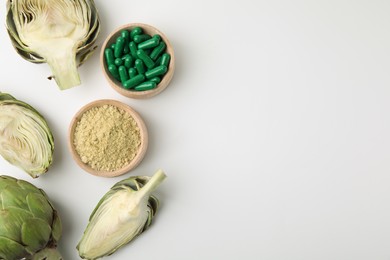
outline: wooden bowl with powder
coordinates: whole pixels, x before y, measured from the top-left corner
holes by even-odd
[[[135,168],[143,159],[147,149],[148,143],[148,139],[147,130],[144,122],[138,113],[128,105],[115,100],[104,99],[92,102],[82,107],[75,115],[71,122],[69,129],[69,146],[71,154],[78,165],[83,169],[89,173],[97,176],[108,177],[115,177],[126,173]]]

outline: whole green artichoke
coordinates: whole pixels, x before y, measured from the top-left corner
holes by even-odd
[[[24,259],[41,260],[45,259],[50,260],[61,260],[62,258],[56,248],[62,232],[62,227],[60,219],[57,213],[44,191],[38,188],[26,181],[7,176],[0,176],[0,259],[13,260]]]

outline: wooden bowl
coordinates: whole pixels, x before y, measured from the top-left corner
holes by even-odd
[[[161,32],[153,26],[141,23],[131,23],[122,26],[113,31],[106,39],[102,46],[100,56],[100,61],[102,70],[111,87],[118,92],[123,95],[127,97],[138,99],[143,99],[152,97],[160,93],[167,87],[171,80],[173,76],[175,68],[175,58],[173,49],[171,44],[166,36]],[[166,46],[165,52],[170,53],[170,60],[166,74],[162,78],[161,82],[155,88],[151,90],[139,91],[125,89],[122,85],[121,82],[114,78],[108,71],[104,53],[105,49],[115,43],[117,37],[121,35],[121,32],[124,28],[130,31],[136,27],[141,27],[144,33],[148,34],[152,36],[156,34],[160,35],[162,40],[165,42]]]
[[[72,120],[70,124],[69,131],[69,141],[68,145],[73,158],[80,167],[89,173],[97,176],[106,177],[113,177],[121,175],[128,172],[136,167],[143,159],[147,149],[148,143],[148,136],[146,127],[144,122],[138,113],[133,109],[129,106],[121,102],[108,99],[103,100],[98,100],[90,103],[82,107],[75,115]],[[74,139],[75,131],[77,124],[80,120],[85,112],[95,107],[105,106],[103,105],[111,105],[123,110],[129,114],[136,122],[140,132],[140,140],[141,142],[136,155],[130,163],[126,165],[122,168],[112,171],[100,171],[93,169],[90,165],[85,163],[81,160],[80,156],[77,151],[74,143]]]

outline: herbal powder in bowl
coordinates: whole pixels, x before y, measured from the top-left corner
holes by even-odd
[[[76,114],[72,120],[69,131],[69,146],[73,157],[79,166],[93,175],[107,177],[113,177],[121,175],[136,167],[144,157],[147,147],[148,140],[146,127],[141,117],[135,110],[121,102],[113,100],[99,100],[90,103],[81,108]]]

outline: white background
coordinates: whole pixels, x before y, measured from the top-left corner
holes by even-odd
[[[80,259],[75,248],[82,235],[90,214],[98,201],[116,182],[132,175],[151,175],[160,167],[169,175],[156,192],[162,203],[161,209],[150,229],[132,243],[122,248],[109,258],[113,260],[135,259],[192,260],[206,259],[323,260],[390,260],[390,254],[390,72],[390,2],[386,0],[294,0],[186,1],[182,0],[144,1],[95,0],[101,16],[102,28],[97,44],[101,45],[107,35],[117,27],[130,22],[141,22],[154,25],[167,35],[174,47],[176,58],[176,71],[170,86],[158,96],[145,100],[128,99],[110,88],[101,71],[98,52],[79,69],[83,85],[61,92],[53,82],[46,79],[50,72],[47,65],[36,65],[23,60],[13,49],[4,26],[0,30],[0,91],[7,92],[35,107],[45,116],[55,137],[55,160],[47,175],[34,179],[0,159],[0,173],[27,180],[46,191],[59,211],[63,222],[64,232],[59,248],[66,260]],[[131,106],[141,114],[149,130],[150,145],[145,158],[137,168],[125,175],[111,179],[95,177],[83,171],[72,159],[67,146],[69,122],[80,107],[92,101],[107,98],[119,100]],[[5,22],[4,7],[0,18]]]

